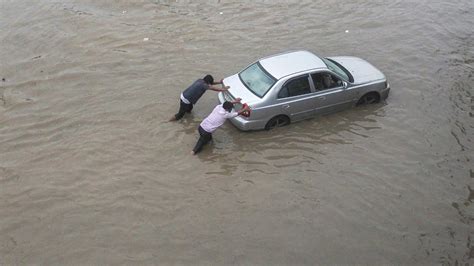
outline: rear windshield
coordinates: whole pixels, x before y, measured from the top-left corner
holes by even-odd
[[[266,72],[258,62],[251,65],[243,71],[238,74],[243,84],[252,92],[256,95],[260,97],[260,98],[264,96],[273,85],[276,81],[276,79]]]

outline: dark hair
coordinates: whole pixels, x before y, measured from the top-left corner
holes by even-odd
[[[206,83],[212,85],[214,82],[214,77],[213,79],[212,75],[208,75],[210,74],[206,75],[203,79]]]
[[[233,107],[233,103],[229,102],[230,101],[226,101],[223,103],[223,107],[227,112],[231,112],[231,111]]]

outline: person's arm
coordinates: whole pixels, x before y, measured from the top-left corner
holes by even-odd
[[[235,100],[230,103],[234,104],[239,103],[241,102],[241,98],[235,98]]]
[[[220,88],[218,86],[210,85],[209,84],[209,89],[214,91],[221,92],[226,91],[231,87],[229,86],[223,86],[223,83]]]
[[[214,83],[210,85],[224,84],[223,83],[223,79],[222,79],[218,82],[212,82]]]

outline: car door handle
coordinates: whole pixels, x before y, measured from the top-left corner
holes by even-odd
[[[325,100],[327,98],[325,96],[321,96],[316,99],[322,100]]]
[[[282,106],[283,109],[287,109],[291,106],[289,104],[285,104],[283,105]]]

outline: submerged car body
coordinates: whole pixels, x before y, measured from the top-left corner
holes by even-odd
[[[220,102],[231,101],[237,98],[241,98],[243,103],[247,103],[251,109],[250,116],[246,117],[240,116],[231,119],[232,124],[244,131],[250,130],[269,129],[305,119],[318,115],[335,112],[359,104],[378,102],[387,98],[390,88],[384,74],[365,60],[355,57],[344,56],[321,58],[308,51],[293,51],[263,58],[251,64],[242,71],[223,80],[224,84],[231,87],[228,91],[219,93],[218,97]]]

